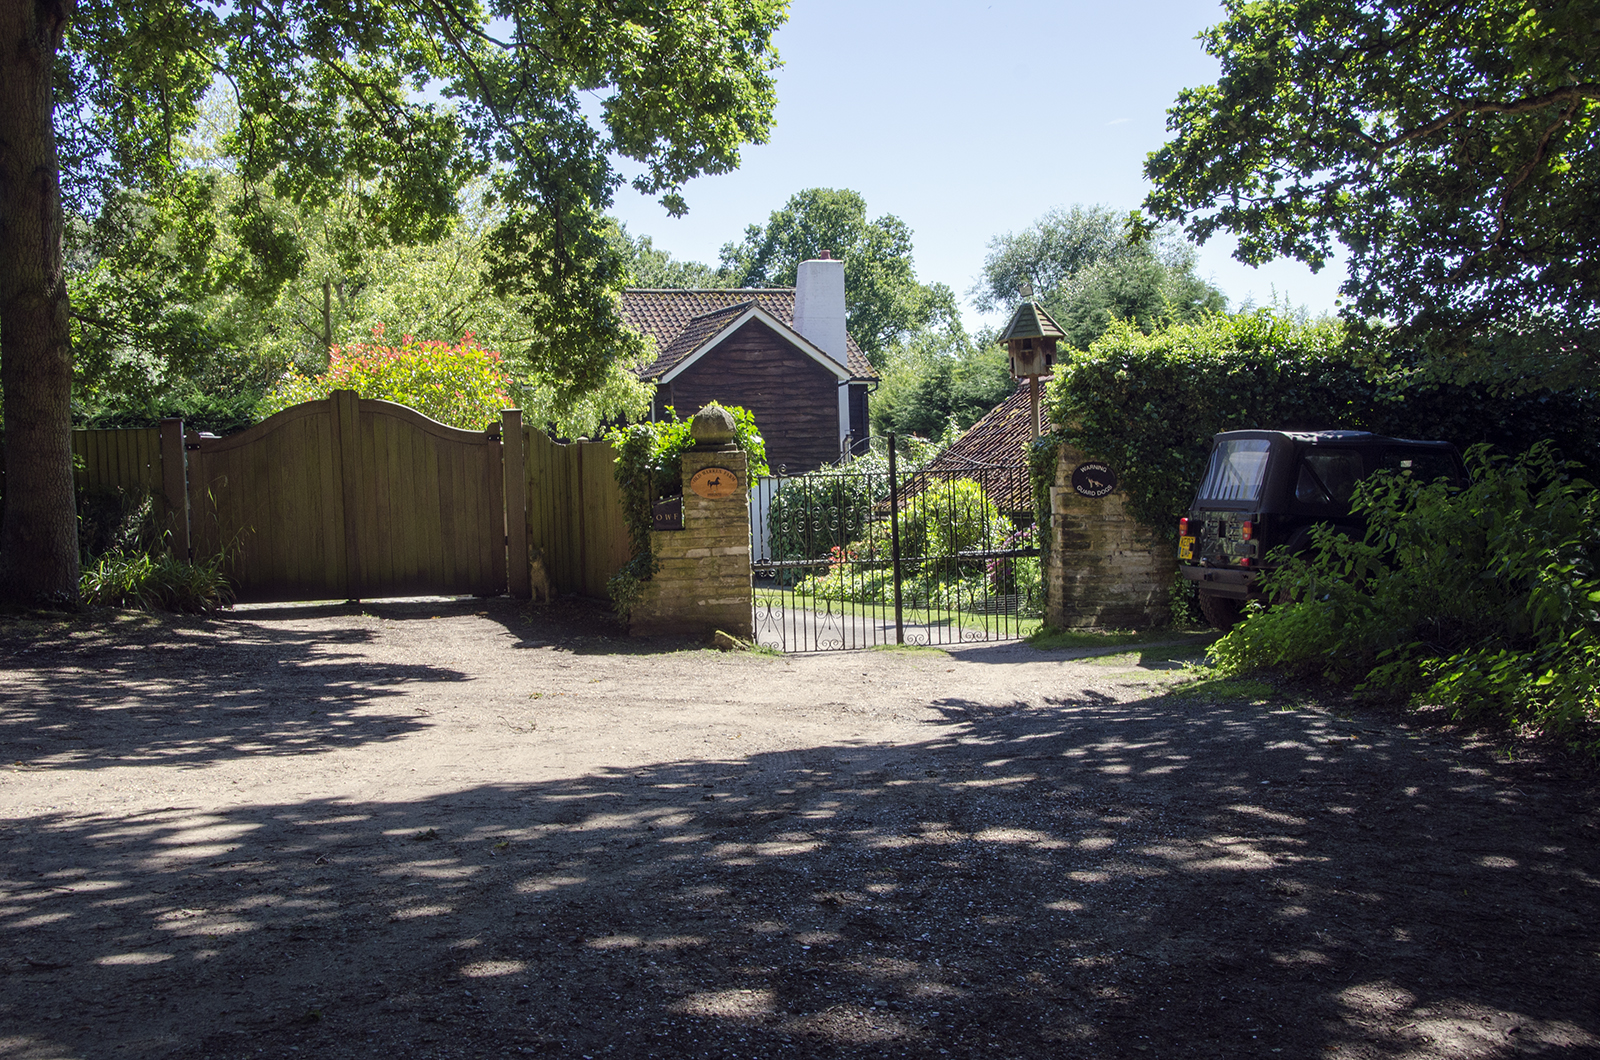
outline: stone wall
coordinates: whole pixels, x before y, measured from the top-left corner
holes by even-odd
[[[752,602],[747,471],[746,456],[736,447],[690,450],[683,456],[683,530],[653,533],[660,568],[646,584],[630,616],[630,632],[643,635],[708,633],[718,629],[745,639],[752,637]],[[725,468],[736,473],[738,487],[728,496],[708,500],[687,487],[696,472],[709,467]]]
[[[1156,536],[1128,513],[1125,493],[1120,487],[1104,497],[1083,496],[1072,487],[1072,473],[1087,458],[1079,451],[1063,445],[1050,498],[1052,512],[1050,550],[1045,574],[1048,599],[1046,621],[1057,628],[1094,627],[1143,628],[1167,623],[1170,615],[1170,584],[1177,571],[1174,547]]]

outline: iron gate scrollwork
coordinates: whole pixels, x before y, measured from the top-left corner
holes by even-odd
[[[1017,639],[1036,629],[1042,610],[1041,570],[1027,466],[934,460],[922,466],[905,466],[889,437],[887,450],[805,474],[764,478],[752,489],[751,539],[755,637],[760,644],[792,652],[864,648],[886,644],[938,644]]]

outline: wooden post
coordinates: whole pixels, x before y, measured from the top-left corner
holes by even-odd
[[[162,492],[167,506],[168,548],[175,558],[186,561],[192,559],[189,517],[189,499],[187,479],[187,460],[182,419],[176,418],[162,418],[159,423]]]
[[[1033,432],[1034,438],[1042,436],[1042,426],[1040,414],[1040,377],[1036,375],[1029,377],[1030,393],[1030,404]]]
[[[359,499],[360,452],[359,397],[355,390],[334,390],[328,399],[332,403],[334,423],[334,452],[328,455],[340,480],[346,567],[345,592],[350,601],[359,601],[362,592],[359,539],[360,506]]]
[[[503,490],[505,515],[508,587],[509,594],[515,598],[528,598],[531,593],[528,542],[528,523],[526,507],[526,489],[527,475],[523,429],[520,409],[502,410],[502,446]]]

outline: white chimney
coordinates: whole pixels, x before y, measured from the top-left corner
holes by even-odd
[[[798,264],[795,293],[794,326],[795,330],[842,365],[847,365],[844,263],[831,257],[828,251],[822,251],[822,258],[805,261]]]

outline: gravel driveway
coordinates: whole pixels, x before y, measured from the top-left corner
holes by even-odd
[[[210,620],[122,616],[109,629],[7,620],[0,639],[0,1057],[474,1057],[1600,1057],[1600,829],[1594,773],[1568,759],[1252,686],[1197,683],[1173,661],[1199,651],[1193,640],[1087,655],[1008,645],[778,657],[621,639],[598,609],[573,602],[529,613],[508,600],[247,609]]]

